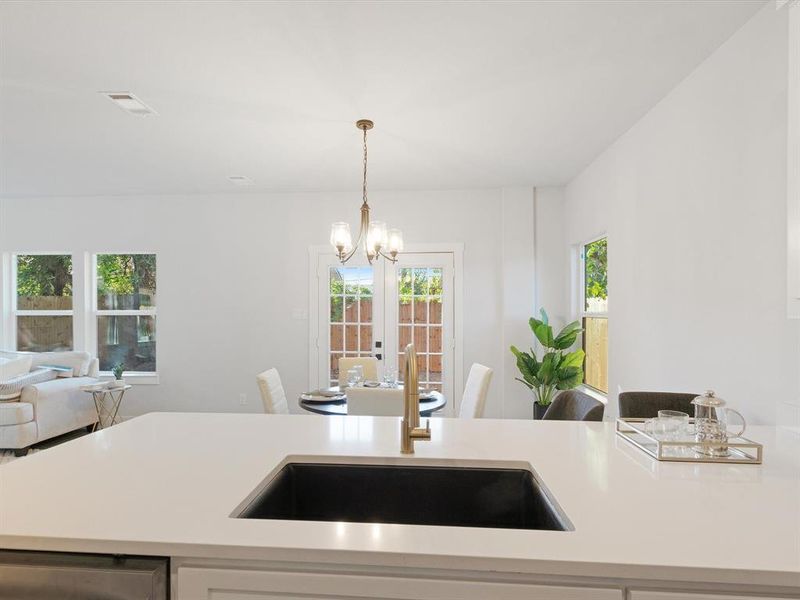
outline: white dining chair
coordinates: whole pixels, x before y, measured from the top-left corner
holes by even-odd
[[[273,368],[256,375],[256,377],[264,407],[265,413],[272,414],[289,414],[287,399],[277,369]]]
[[[389,416],[402,416],[404,412],[404,398],[402,389],[386,388],[375,388],[355,387],[346,389],[348,415]]]
[[[339,387],[344,388],[347,384],[347,372],[355,366],[361,366],[363,370],[364,381],[378,381],[378,360],[374,357],[349,357],[347,358],[340,358],[338,363],[339,371]]]
[[[458,416],[463,419],[482,418],[489,386],[493,373],[493,369],[477,363],[474,363],[471,368],[466,382]]]

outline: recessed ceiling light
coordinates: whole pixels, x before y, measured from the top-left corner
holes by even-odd
[[[254,184],[253,180],[246,176],[240,175],[232,175],[227,177],[228,180],[235,185],[242,186],[250,186]]]
[[[108,98],[119,107],[129,113],[138,116],[153,116],[158,114],[155,111],[130,92],[99,92]]]

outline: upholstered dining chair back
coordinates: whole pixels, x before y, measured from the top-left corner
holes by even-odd
[[[364,380],[369,381],[378,381],[378,360],[374,357],[352,357],[350,358],[340,358],[338,363],[339,371],[339,386],[342,388],[347,385],[347,372],[355,366],[362,366],[363,370]]]
[[[576,390],[568,390],[558,394],[543,416],[543,420],[593,421],[603,421],[605,404],[586,394]]]
[[[277,369],[273,368],[256,375],[256,377],[264,407],[265,413],[278,414],[289,414],[287,399]]]
[[[483,416],[488,390],[493,373],[493,369],[477,363],[474,363],[471,368],[466,382],[459,411],[459,418],[465,419],[480,418]]]
[[[619,405],[619,416],[623,418],[650,418],[657,417],[660,410],[670,410],[684,412],[692,416],[694,412],[691,402],[699,394],[666,392],[630,391],[620,393],[618,401]]]
[[[391,416],[402,416],[404,412],[404,393],[402,389],[396,388],[377,388],[355,387],[346,389],[348,415]]]

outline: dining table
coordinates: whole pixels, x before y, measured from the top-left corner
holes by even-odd
[[[322,415],[348,415],[346,396],[339,386],[334,386],[323,390],[329,393],[339,393],[340,395],[329,398],[323,398],[306,393],[300,395],[298,402],[299,406],[309,412]],[[420,392],[420,417],[429,417],[446,406],[446,400],[443,394],[434,390]]]

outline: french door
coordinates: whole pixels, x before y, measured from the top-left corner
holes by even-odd
[[[381,260],[372,265],[352,261],[341,266],[335,256],[320,251],[316,256],[317,296],[316,340],[312,340],[312,385],[316,387],[339,384],[338,360],[343,357],[374,356],[379,360],[379,378],[388,370],[396,370],[401,381],[405,367],[403,354],[406,344],[413,342],[417,351],[418,371],[421,386],[443,392],[448,401],[448,408],[445,412],[451,414],[455,390],[454,347],[454,257],[452,252],[403,253],[396,264]]]

